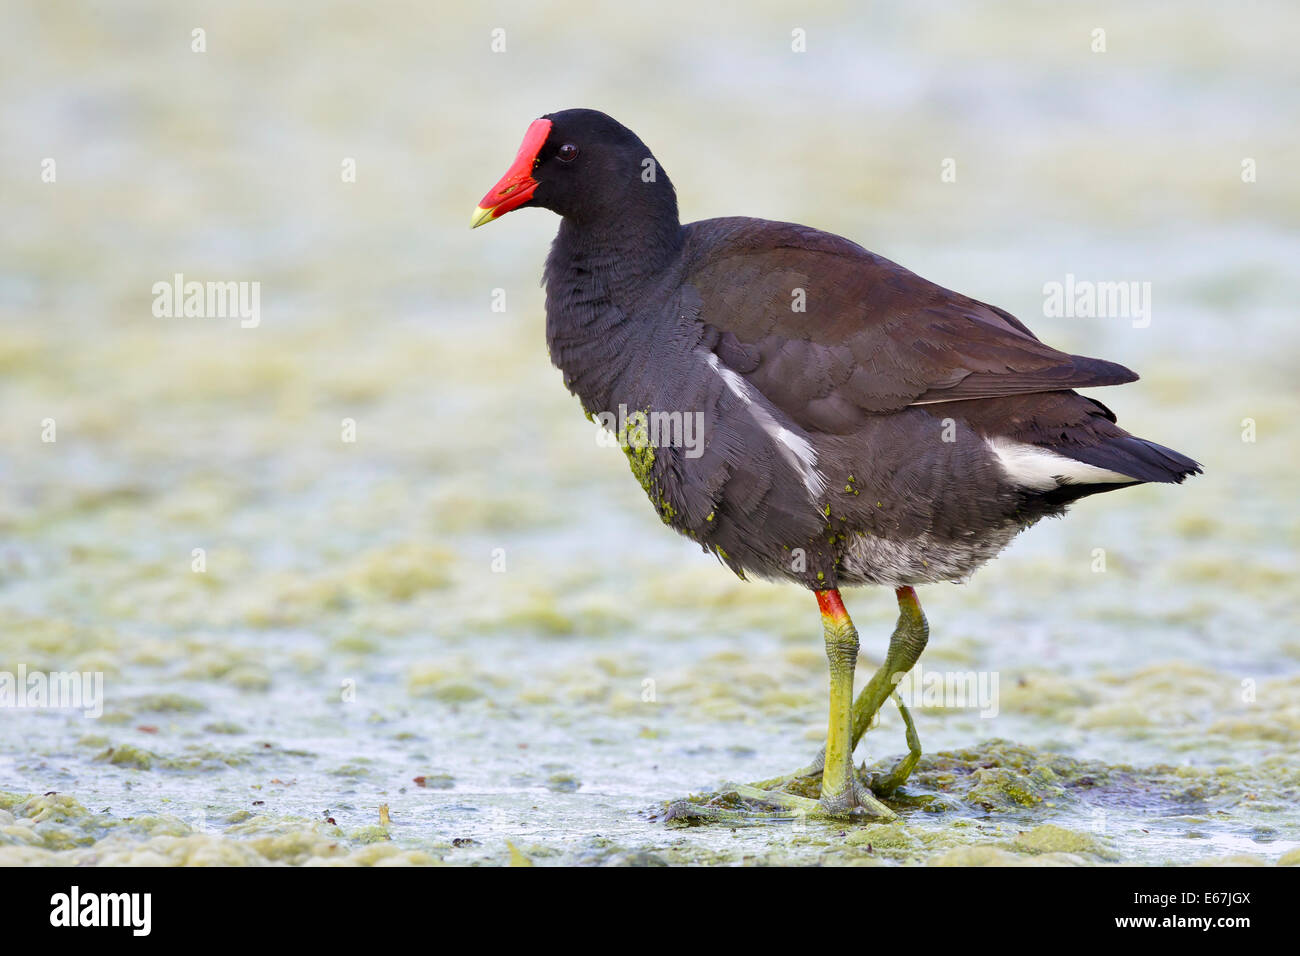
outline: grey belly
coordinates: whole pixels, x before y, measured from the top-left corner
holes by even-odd
[[[1002,525],[967,537],[955,539],[939,539],[927,533],[912,538],[893,540],[862,533],[851,538],[840,560],[840,585],[878,585],[899,586],[965,580],[978,568],[1001,552],[1019,532],[1028,526],[1015,521],[1008,521]]]

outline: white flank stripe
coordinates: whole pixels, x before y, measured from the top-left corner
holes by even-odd
[[[1001,467],[1011,481],[1020,486],[1037,490],[1048,490],[1067,484],[1094,483],[1136,483],[1135,478],[1075,460],[1040,447],[1004,438],[993,438],[986,440]]]
[[[774,439],[779,453],[799,472],[805,486],[813,497],[814,505],[826,490],[826,480],[817,468],[817,456],[815,450],[807,440],[779,424],[772,415],[756,398],[756,392],[741,376],[721,364],[715,354],[707,353],[706,360],[711,368],[719,374],[730,391],[742,401],[765,432]]]

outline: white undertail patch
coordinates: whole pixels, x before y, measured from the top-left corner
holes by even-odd
[[[1003,471],[1012,482],[1022,487],[1043,491],[1070,484],[1099,483],[1131,483],[1139,481],[1130,476],[1075,460],[1041,447],[1000,437],[985,439]]]
[[[742,376],[721,364],[716,354],[707,353],[706,360],[710,367],[721,376],[728,389],[745,404],[751,414],[767,434],[774,439],[778,451],[799,473],[805,486],[813,497],[814,503],[822,497],[826,489],[826,478],[817,468],[817,453],[808,440],[780,424],[763,404],[757,400],[757,393]]]

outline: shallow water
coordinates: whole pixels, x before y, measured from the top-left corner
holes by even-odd
[[[36,4],[16,8],[0,41],[0,183],[7,227],[0,236],[0,670],[102,672],[104,713],[0,707],[0,863],[1111,863],[1300,862],[1300,644],[1295,583],[1300,398],[1294,385],[1297,219],[1296,59],[1280,40],[1297,25],[1286,5],[1258,5],[1250,18],[1114,5],[1084,14],[1015,3],[926,14],[822,5],[795,22],[775,4],[733,15],[686,6],[642,19],[497,11],[509,52],[489,53],[488,21],[417,5],[319,6],[308,21],[290,7],[122,4],[93,18]],[[804,765],[825,733],[825,664],[812,600],[793,589],[741,581],[660,525],[615,449],[601,447],[545,356],[537,280],[554,218],[533,210],[469,234],[467,212],[508,161],[532,116],[574,104],[602,107],[637,128],[675,180],[687,218],[737,213],[803,220],[846,234],[936,280],[1012,310],[1052,344],[1137,367],[1144,381],[1100,395],[1128,427],[1203,460],[1207,474],[1180,488],[1138,488],[1096,498],[1032,530],[967,585],[922,589],[933,632],[923,669],[997,676],[997,716],[953,705],[913,708],[927,755],[888,825],[668,826],[659,819],[664,801]],[[262,282],[262,323],[153,317],[150,286],[174,275]],[[1065,277],[1152,282],[1152,322],[1044,317],[1042,285]],[[868,665],[881,656],[894,614],[886,591],[849,593]],[[857,754],[871,765],[903,752],[902,724],[891,709]],[[1108,53],[1087,51],[1094,25],[1108,29]],[[808,29],[808,53],[790,53],[790,29]],[[208,53],[189,52],[193,26],[207,27]],[[958,182],[940,183],[939,162],[957,157]],[[1242,157],[1258,160],[1258,182],[1240,182]],[[357,183],[339,181],[342,158],[357,158]],[[57,182],[40,182],[41,158],[57,159]],[[356,442],[340,441],[342,419],[356,420]]]

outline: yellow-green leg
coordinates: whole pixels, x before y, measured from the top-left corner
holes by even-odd
[[[839,819],[857,816],[892,820],[896,815],[876,798],[859,780],[851,763],[855,743],[855,707],[853,688],[858,646],[857,632],[836,589],[815,592],[822,616],[825,645],[829,668],[829,705],[827,739],[814,772],[821,775],[820,798],[816,800],[782,791],[778,785],[794,778],[786,777],[756,785],[725,784],[717,797],[705,804],[680,801],[668,807],[666,819],[707,819],[719,822],[742,823],[761,819],[826,818]],[[728,796],[738,799],[747,809],[718,805],[718,800]],[[771,811],[748,809],[754,806],[773,807]]]
[[[920,743],[910,714],[895,691],[897,685],[915,665],[928,641],[929,632],[928,623],[920,606],[914,588],[907,586],[896,589],[899,617],[884,660],[854,703],[852,740],[854,748],[868,729],[886,700],[892,696],[904,721],[909,751],[885,777],[871,782],[872,791],[887,796],[905,781],[921,755]]]
[[[861,787],[857,783],[852,764],[854,717],[853,687],[859,643],[857,633],[837,590],[816,592],[822,617],[826,652],[829,666],[829,708],[827,736],[824,754],[820,804],[828,816],[844,816],[862,804]]]
[[[892,696],[904,721],[909,751],[888,774],[871,782],[871,788],[876,795],[886,796],[894,792],[908,777],[921,755],[921,748],[911,715],[895,691],[897,684],[912,669],[928,642],[928,625],[913,587],[907,586],[896,589],[899,617],[884,660],[858,696],[852,707],[852,731],[850,752],[855,749],[887,699]],[[823,749],[808,766],[794,773],[762,781],[753,785],[765,789],[776,789],[802,779],[821,775],[826,764],[827,749]]]

